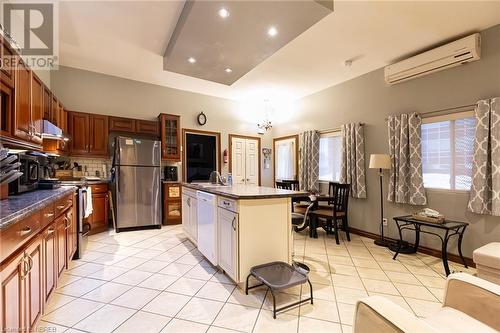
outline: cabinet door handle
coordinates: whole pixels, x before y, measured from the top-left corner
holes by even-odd
[[[28,260],[28,273],[31,272],[31,271],[33,267],[33,261],[32,257],[28,254],[27,256]]]
[[[59,205],[55,208],[60,209],[62,209],[66,206],[64,205]]]
[[[20,276],[23,281],[26,277],[28,273],[28,270],[29,264],[26,260],[26,256],[23,256],[19,264],[20,267],[21,265],[21,269]]]
[[[54,213],[45,213],[44,216],[48,218],[54,216]]]
[[[64,229],[66,230],[70,228],[71,226],[71,224],[68,218],[66,216],[64,219],[66,222],[65,227]]]
[[[30,234],[32,230],[31,229],[30,227],[27,227],[23,228],[23,229],[19,231],[20,236],[24,236]]]
[[[235,220],[236,222],[236,217],[234,217],[231,224],[234,231],[236,231]]]

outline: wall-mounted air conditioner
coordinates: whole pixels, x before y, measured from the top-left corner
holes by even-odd
[[[481,59],[480,58],[481,52],[481,38],[479,32],[439,47],[425,52],[399,62],[385,67],[385,81],[389,84],[394,84],[432,73]]]

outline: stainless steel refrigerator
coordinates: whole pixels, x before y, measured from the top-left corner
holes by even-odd
[[[160,142],[151,140],[123,137],[119,136],[115,138],[114,156],[113,160],[114,168],[116,226],[117,232],[124,228],[140,227],[145,226],[156,226],[161,227],[161,188],[160,184],[161,172]]]

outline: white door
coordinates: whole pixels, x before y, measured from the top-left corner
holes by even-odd
[[[246,154],[245,145],[245,139],[234,137],[232,138],[231,167],[231,171],[234,184],[245,184],[245,178],[246,180],[245,171],[245,152]]]
[[[245,155],[246,159],[246,165],[245,169],[246,173],[246,184],[253,185],[258,185],[259,173],[259,147],[258,140],[254,139],[246,139],[246,151]]]
[[[237,265],[238,251],[237,241],[238,227],[238,214],[235,213],[222,208],[218,208],[218,232],[219,236],[218,239],[219,265],[232,280],[237,281],[237,271],[238,263]]]
[[[234,184],[241,184],[258,185],[259,175],[259,143],[257,139],[249,139],[234,137],[233,136],[231,144],[231,171]]]

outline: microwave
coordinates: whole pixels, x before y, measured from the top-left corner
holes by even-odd
[[[9,184],[9,194],[18,194],[34,190],[38,188],[38,184],[40,177],[41,168],[37,157],[29,155],[22,154],[18,154],[18,160],[21,164],[18,168],[19,171],[23,173],[23,175],[14,181]]]

